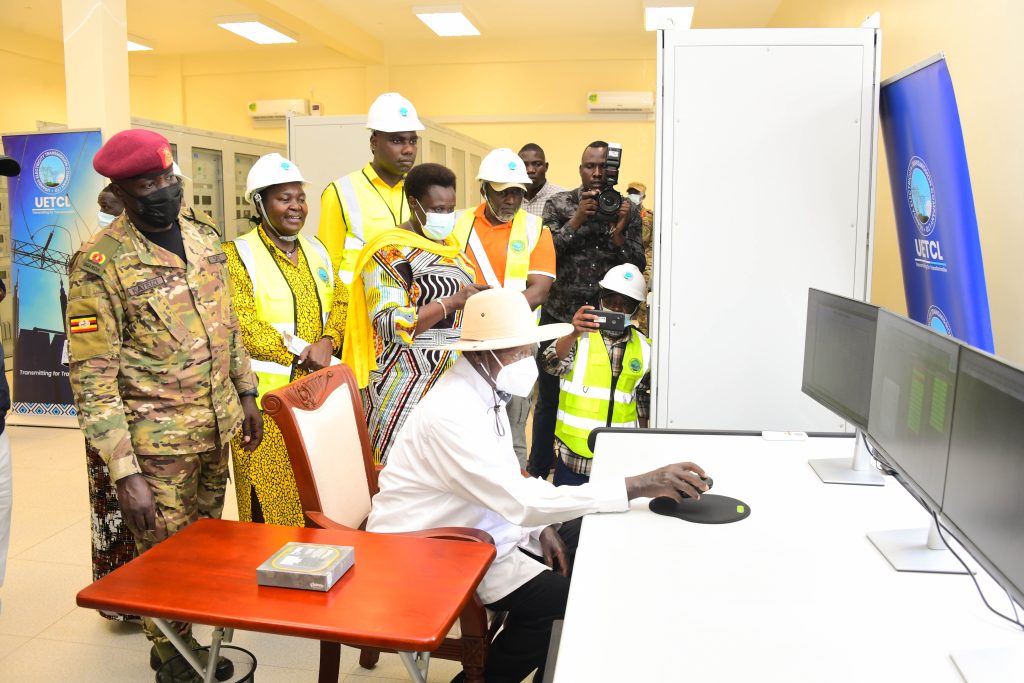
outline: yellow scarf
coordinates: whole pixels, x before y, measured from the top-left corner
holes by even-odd
[[[376,252],[388,246],[412,247],[451,259],[457,257],[461,251],[455,239],[449,235],[443,246],[410,230],[396,228],[383,231],[364,245],[354,265],[342,353],[342,361],[351,367],[360,388],[365,388],[369,381],[369,373],[377,368],[375,348],[372,325],[367,307],[363,281],[361,275],[366,265],[371,262]]]

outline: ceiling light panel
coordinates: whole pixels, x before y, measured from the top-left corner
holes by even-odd
[[[263,45],[270,44],[280,44],[297,43],[296,38],[277,28],[271,26],[261,19],[254,17],[225,17],[217,20],[218,26],[255,43]]]
[[[443,6],[422,6],[414,7],[413,11],[419,19],[431,29],[437,35],[443,37],[474,36],[480,35],[479,31],[469,18],[463,13],[461,5],[447,5]]]

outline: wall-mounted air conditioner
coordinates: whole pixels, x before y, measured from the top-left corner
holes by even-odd
[[[594,91],[587,94],[587,106],[589,112],[604,113],[612,112],[625,113],[650,113],[654,111],[654,93],[647,91]]]
[[[249,101],[248,106],[248,113],[255,127],[266,127],[283,126],[288,116],[304,116],[309,115],[309,101],[304,99],[278,99],[276,100],[265,100]]]

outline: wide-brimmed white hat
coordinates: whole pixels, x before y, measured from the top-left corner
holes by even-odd
[[[467,351],[496,350],[532,344],[563,336],[573,331],[573,325],[565,323],[538,325],[534,314],[522,293],[511,289],[493,288],[471,296],[467,301],[463,313],[460,340],[437,348]]]

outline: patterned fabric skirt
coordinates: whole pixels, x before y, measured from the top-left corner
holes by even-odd
[[[264,415],[264,435],[260,446],[251,453],[243,449],[241,431],[232,441],[232,455],[239,517],[240,521],[252,521],[252,493],[254,489],[265,523],[287,526],[301,527],[305,525],[294,475],[282,434],[273,419]]]
[[[89,483],[89,494],[91,511],[92,569],[93,580],[97,580],[126,563],[135,557],[136,550],[133,536],[124,521],[117,500],[115,488],[110,479],[108,469],[96,450],[86,441],[86,454]],[[138,616],[101,611],[101,615],[108,619],[119,621],[142,621]]]

